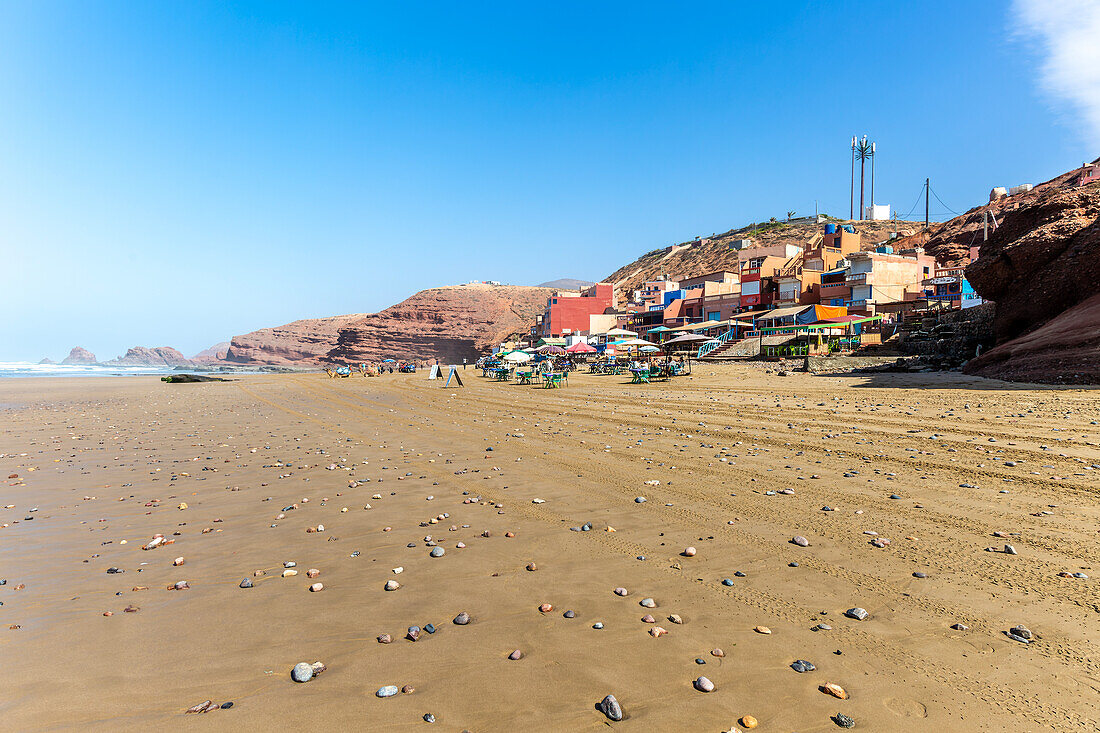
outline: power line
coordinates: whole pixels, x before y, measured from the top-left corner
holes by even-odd
[[[903,216],[899,218],[906,220],[913,212],[920,203],[920,199],[924,192],[924,186],[922,185],[914,204],[908,212]]]
[[[942,205],[949,211],[957,216],[962,214],[958,213],[960,212],[955,211],[946,205],[934,190],[930,189],[930,185],[928,190],[931,190],[933,195],[937,200]]]

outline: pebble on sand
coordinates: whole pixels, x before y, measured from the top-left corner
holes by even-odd
[[[740,724],[747,729],[752,729],[757,727],[758,723],[757,719],[750,715],[744,715],[740,720]]]
[[[800,535],[796,535],[789,541],[792,543],[801,547],[808,547],[810,543],[809,543],[808,539]]]
[[[240,582],[239,587],[244,589],[254,587],[252,582],[250,578],[245,578]]]
[[[668,631],[662,627],[658,626],[655,626],[649,629],[648,633],[655,638],[659,638],[660,636],[668,634]]]
[[[790,666],[797,672],[802,673],[814,671],[816,670],[816,666],[811,662],[799,659],[794,661]]]
[[[850,717],[840,713],[833,716],[833,720],[838,727],[849,729],[855,727],[855,721]]]
[[[640,605],[647,608],[652,608],[656,607],[655,601],[651,598],[646,598],[640,601]]]
[[[310,585],[309,590],[311,592],[318,592],[323,591],[324,587],[322,583],[318,582]]]
[[[544,603],[539,606],[539,611],[543,613],[550,613],[553,609],[553,605],[549,603]]]
[[[444,548],[437,546],[430,551],[431,557],[435,558],[442,557],[445,553]]]
[[[470,623],[471,618],[469,614],[465,612],[460,612],[453,620],[454,625],[466,625]]]
[[[705,693],[712,692],[715,688],[714,683],[704,676],[699,676],[693,683],[695,689]]]
[[[388,644],[392,642],[392,637],[389,633],[385,633],[378,636],[377,639],[378,643],[384,644]]]
[[[508,659],[513,661],[521,659],[523,656],[522,650],[516,649],[508,655]]]
[[[620,705],[614,696],[609,694],[599,703],[598,707],[603,714],[609,719],[613,721],[621,721],[623,718],[623,712]]]
[[[398,694],[398,687],[394,685],[388,685],[379,688],[375,693],[378,698],[387,698]]]
[[[770,635],[772,632],[770,628],[765,626],[756,626],[753,630],[757,633],[765,635]]]
[[[687,557],[694,557],[697,553],[696,548],[692,546],[688,546],[681,554],[682,556]]]
[[[291,676],[294,681],[300,683],[304,683],[310,681],[314,675],[313,667],[308,663],[304,662],[298,662],[293,668],[291,672]]]
[[[844,615],[859,621],[865,620],[869,615],[865,609],[856,607],[846,610]]]
[[[383,588],[387,591],[395,591],[401,587],[397,581],[393,580],[388,580]]]
[[[844,700],[848,699],[849,695],[845,689],[834,683],[826,683],[819,688],[823,692],[839,699]]]
[[[613,590],[615,594],[620,596],[624,596],[628,595],[627,588],[619,587]]]

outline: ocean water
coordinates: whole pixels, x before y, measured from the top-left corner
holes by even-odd
[[[163,375],[179,373],[169,367],[150,367],[146,366],[128,367],[121,367],[97,365],[80,365],[38,364],[30,362],[0,362],[0,378],[51,377],[110,377],[148,375]]]

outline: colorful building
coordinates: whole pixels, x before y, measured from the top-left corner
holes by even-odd
[[[597,283],[578,292],[568,291],[559,291],[552,294],[542,315],[536,319],[535,335],[539,337],[558,337],[589,332],[591,320],[590,316],[603,314],[609,309],[614,309],[617,301],[613,285],[609,283]]]
[[[922,248],[917,249],[905,254],[894,254],[883,251],[869,252],[855,252],[848,256],[850,264],[846,277],[846,283],[851,290],[851,298],[846,304],[850,310],[875,314],[877,305],[897,303],[918,298],[923,295],[923,280],[929,277],[935,266],[934,258],[925,254]]]

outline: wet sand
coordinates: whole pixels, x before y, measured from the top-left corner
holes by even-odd
[[[5,730],[273,729],[498,731],[543,730],[729,731],[744,714],[759,719],[759,731],[830,731],[839,712],[870,731],[1092,731],[1100,720],[1100,456],[1100,391],[1035,389],[956,375],[772,376],[750,366],[703,367],[671,384],[627,385],[622,377],[578,375],[561,391],[490,382],[467,370],[465,388],[444,389],[421,374],[333,380],[314,374],[240,377],[225,383],[167,385],[154,378],[7,380],[1,386],[0,442],[0,532],[0,719]],[[328,670],[305,685],[290,681],[293,664],[321,660]],[[613,724],[593,707],[607,694],[615,694],[627,717]],[[235,706],[200,715],[183,712],[206,699]],[[412,686],[416,691],[381,700],[373,693],[383,685]],[[1034,632],[1030,646],[1005,636],[1018,623]],[[402,638],[408,626],[438,626],[415,643]],[[814,662],[817,671],[799,674],[788,666],[797,658]],[[851,696],[839,701],[818,688],[839,683]],[[155,532],[175,543],[144,552]],[[717,687],[709,694],[692,689],[701,674]],[[842,616],[852,606],[870,612],[863,622]],[[654,639],[646,612],[669,633]],[[297,563],[297,577],[279,577],[287,560]],[[462,610],[474,619],[465,627],[450,622]],[[430,558],[428,534],[446,551]],[[1011,543],[1019,554],[985,551]],[[190,590],[166,590],[183,579]]]

